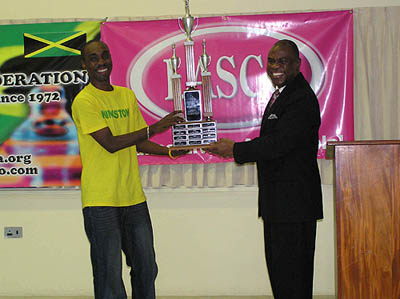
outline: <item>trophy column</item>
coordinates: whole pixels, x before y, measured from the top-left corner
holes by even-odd
[[[187,41],[184,43],[186,58],[186,67],[187,79],[186,86],[191,87],[196,87],[197,84],[196,79],[195,71],[194,54],[194,42],[192,41]]]
[[[204,39],[203,41],[203,53],[200,58],[201,67],[202,71],[201,73],[202,81],[203,101],[204,109],[204,115],[206,119],[206,120],[211,121],[213,116],[212,107],[212,91],[211,78],[211,74],[208,70],[208,64],[209,66],[211,60],[210,56],[206,53],[206,43]]]
[[[172,47],[173,51],[173,55],[170,59],[172,71],[171,80],[172,84],[172,88],[174,107],[174,111],[183,111],[182,102],[181,81],[180,83],[181,77],[182,76],[177,73],[177,70],[180,64],[180,60],[176,55],[175,48],[175,44],[173,44]]]

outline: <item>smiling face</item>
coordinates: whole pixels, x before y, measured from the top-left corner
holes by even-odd
[[[294,48],[284,42],[277,42],[272,48],[268,54],[267,73],[275,87],[282,87],[289,83],[299,72],[301,62],[299,57]]]
[[[112,68],[112,62],[110,53],[107,45],[99,41],[88,43],[85,47],[82,59],[82,67],[88,71],[89,78],[91,83],[96,87],[103,90],[112,90],[112,87],[110,83],[110,76]]]

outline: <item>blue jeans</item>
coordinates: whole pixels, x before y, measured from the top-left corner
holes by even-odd
[[[127,295],[122,278],[122,250],[125,254],[127,263],[131,268],[130,272],[132,289],[132,299],[155,299],[155,288],[154,283],[158,272],[153,243],[153,233],[147,202],[136,205],[125,207],[85,207],[83,211],[85,230],[90,243],[90,252],[93,271],[95,299],[126,299]]]

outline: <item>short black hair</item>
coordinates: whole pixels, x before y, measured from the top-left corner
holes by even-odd
[[[97,42],[101,43],[107,46],[108,48],[107,44],[106,44],[102,41],[98,39],[95,39],[91,40],[87,42],[82,46],[80,50],[81,54],[81,60],[84,60],[87,48],[90,44]]]
[[[282,39],[284,40],[279,40],[279,41],[275,43],[273,47],[281,45],[288,46],[292,51],[295,57],[299,59],[299,51],[298,47],[296,43],[292,41],[287,39]]]

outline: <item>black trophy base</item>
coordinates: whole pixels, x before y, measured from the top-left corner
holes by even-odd
[[[200,121],[198,122],[182,122],[174,126],[172,131],[173,135],[173,142],[172,149],[183,149],[200,148],[207,147],[209,144],[217,141],[217,127],[215,121]]]

